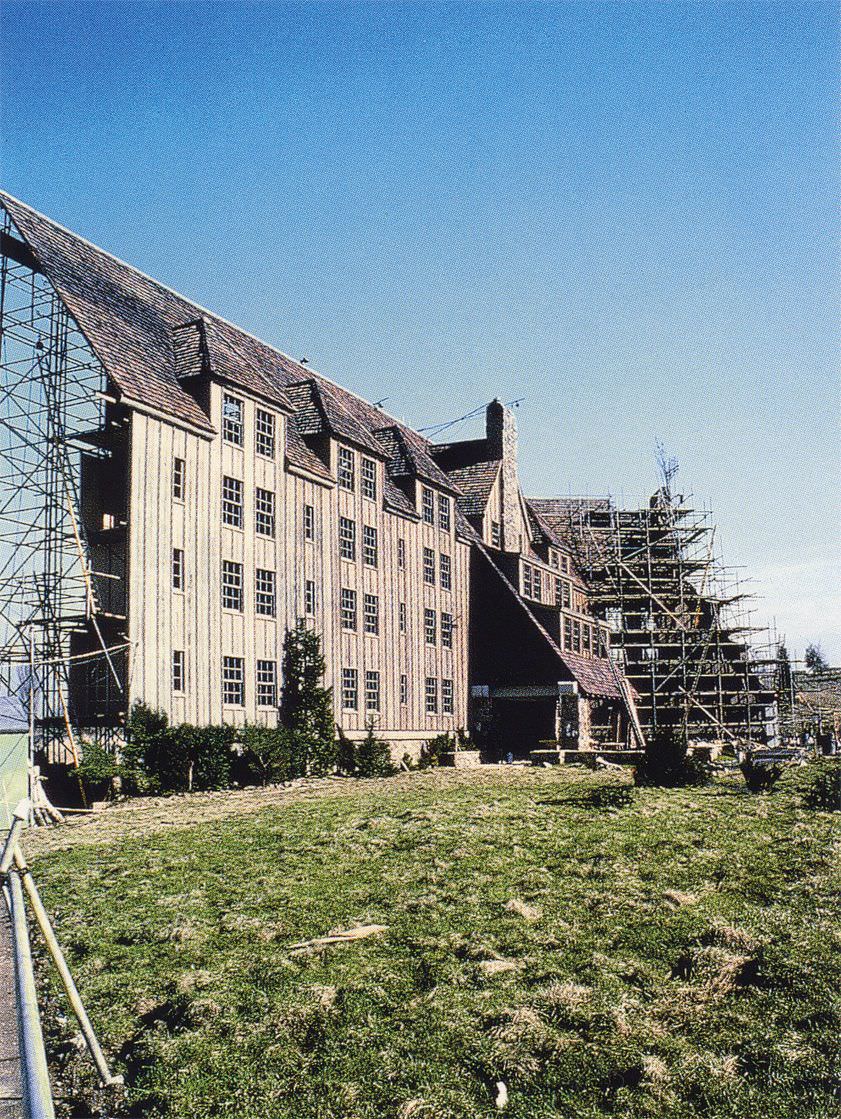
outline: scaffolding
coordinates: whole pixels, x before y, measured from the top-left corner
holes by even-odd
[[[683,496],[673,493],[671,484],[677,464],[661,462],[663,484],[644,509],[618,510],[610,499],[566,499],[567,535],[581,573],[590,586],[594,611],[611,631],[611,654],[635,688],[640,721],[646,735],[654,734],[661,725],[683,724],[691,741],[719,741],[735,745],[765,744],[775,738],[775,692],[773,682],[773,653],[762,654],[749,645],[749,635],[758,631],[750,622],[747,596],[734,573],[725,568],[716,552],[715,529],[709,509],[695,510]]]
[[[78,763],[81,734],[110,737],[116,726],[125,677],[127,643],[117,616],[107,610],[124,573],[124,565],[97,562],[97,545],[92,539],[94,511],[85,509],[84,475],[107,462],[112,453],[103,437],[112,421],[105,372],[5,213],[0,232],[0,674],[0,691],[17,698],[30,719],[34,752],[44,761]],[[103,680],[108,699],[99,718],[90,726],[82,695],[92,679]]]

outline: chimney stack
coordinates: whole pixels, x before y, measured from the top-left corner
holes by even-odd
[[[489,458],[502,461],[502,519],[501,532],[503,549],[507,551],[521,551],[521,519],[517,456],[517,427],[513,413],[496,399],[486,407],[486,436]]]

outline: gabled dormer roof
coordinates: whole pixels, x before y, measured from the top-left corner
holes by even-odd
[[[427,442],[419,435],[405,426],[396,424],[378,429],[374,433],[386,458],[386,463],[389,476],[396,480],[412,477],[419,478],[457,497],[460,492],[456,483],[438,467],[430,455]]]

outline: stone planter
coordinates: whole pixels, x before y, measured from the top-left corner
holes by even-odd
[[[439,765],[459,769],[470,769],[478,767],[481,763],[479,750],[459,750],[457,751],[446,751],[441,753]]]

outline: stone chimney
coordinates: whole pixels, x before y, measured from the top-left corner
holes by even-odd
[[[522,520],[520,507],[517,456],[517,429],[514,414],[498,400],[494,400],[486,408],[486,436],[489,458],[502,460],[502,519],[501,526],[502,546],[505,551],[521,551]]]

